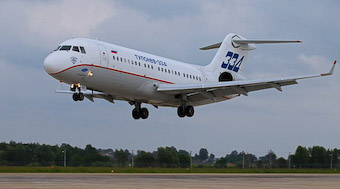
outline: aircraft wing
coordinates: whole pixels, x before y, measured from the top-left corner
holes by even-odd
[[[297,84],[297,80],[304,79],[319,77],[327,76],[332,75],[336,64],[335,60],[334,63],[328,73],[316,74],[291,77],[276,78],[262,79],[249,80],[239,81],[221,82],[211,83],[189,84],[163,84],[159,85],[157,91],[162,92],[169,94],[176,95],[181,95],[189,98],[190,101],[190,97],[199,95],[205,97],[205,99],[209,98],[213,99],[217,97],[223,97],[229,95],[238,95],[236,94],[248,95],[248,92],[256,91],[270,88],[274,88],[280,91],[282,91],[281,87],[289,85]],[[200,98],[195,98],[198,99],[204,99]]]
[[[93,91],[85,90],[87,91],[82,91],[82,92],[86,98],[93,102],[94,102],[94,98],[99,98],[104,99],[111,103],[114,103],[114,98],[113,100],[112,96],[102,92]],[[58,93],[71,94],[72,94],[75,92],[68,90],[64,90],[58,89],[54,92]]]

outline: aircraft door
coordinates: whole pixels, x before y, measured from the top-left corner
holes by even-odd
[[[108,56],[108,55],[105,47],[103,46],[105,45],[98,44],[99,51],[100,55],[100,65],[104,67],[108,67],[108,61],[109,63]]]

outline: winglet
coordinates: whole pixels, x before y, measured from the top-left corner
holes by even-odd
[[[327,73],[322,73],[321,76],[328,76],[333,74],[335,67],[337,61],[335,60],[329,72]]]

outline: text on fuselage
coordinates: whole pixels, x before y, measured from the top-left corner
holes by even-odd
[[[138,60],[142,60],[146,62],[156,64],[162,66],[167,66],[166,62],[160,60],[156,60],[152,58],[147,57],[138,55],[135,55],[136,59]]]

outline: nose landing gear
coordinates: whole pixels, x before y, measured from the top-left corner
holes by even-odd
[[[147,119],[149,115],[149,112],[147,108],[141,108],[141,103],[134,103],[135,105],[135,107],[132,112],[132,117],[137,120],[138,119]]]
[[[182,105],[177,109],[178,116],[182,118],[186,116],[188,117],[192,117],[194,114],[194,107],[190,105],[186,106]]]
[[[72,97],[74,101],[83,101],[84,99],[84,95],[81,91],[81,89],[80,84],[73,84],[70,86],[70,90],[74,92],[75,92]],[[79,92],[78,93],[76,92],[77,88]]]

